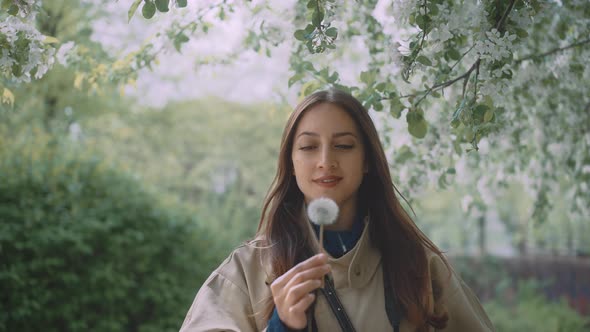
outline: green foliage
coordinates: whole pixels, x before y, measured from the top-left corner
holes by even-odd
[[[406,114],[406,118],[408,125],[408,129],[411,135],[417,138],[424,138],[427,132],[428,126],[427,128],[427,123],[424,118],[423,112],[420,108],[416,110],[412,110]]]
[[[532,279],[523,279],[513,282],[502,260],[491,256],[479,257],[474,263],[473,258],[463,257],[453,257],[452,264],[467,285],[477,292],[481,299],[486,299],[483,303],[486,312],[498,331],[516,332],[521,331],[561,332],[585,332],[590,325],[590,319],[581,315],[570,306],[564,297],[559,301],[553,301],[545,297],[542,282]]]
[[[97,155],[90,155],[68,144],[41,134],[1,141],[0,154],[0,331],[177,331],[196,291],[219,257],[210,257],[216,246],[208,232],[198,225],[198,221],[174,200],[155,193],[139,181],[107,164]]]
[[[259,220],[262,201],[274,174],[281,132],[288,113],[287,109],[267,104],[241,105],[214,98],[206,100],[188,101],[168,105],[162,109],[151,109],[130,113],[104,113],[81,123],[88,142],[111,160],[116,160],[126,168],[140,175],[143,180],[176,197],[190,206],[218,235],[226,240],[228,249],[253,235]]]
[[[161,12],[168,12],[169,10],[169,0],[155,0],[155,4],[157,9]]]
[[[150,19],[155,16],[156,10],[162,13],[169,12],[170,0],[135,0],[129,8],[128,13],[128,22],[135,14],[142,2],[144,3],[142,7],[142,16],[146,19]],[[187,0],[175,0],[176,6],[179,8],[183,8],[187,6]]]
[[[484,304],[485,310],[498,331],[509,332],[534,331],[539,332],[580,332],[587,331],[590,326],[590,319],[582,316],[570,307],[565,299],[558,302],[551,302],[541,294],[541,290],[538,283],[534,281],[519,282],[517,293],[512,301],[493,300]]]
[[[144,18],[149,19],[153,17],[156,11],[156,6],[152,0],[145,0],[144,4],[142,8],[142,14]]]

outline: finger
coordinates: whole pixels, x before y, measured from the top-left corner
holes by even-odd
[[[291,314],[296,316],[301,315],[305,316],[305,312],[310,306],[313,302],[315,298],[315,294],[311,293],[309,293],[305,296],[298,302],[289,308],[290,315]]]
[[[273,289],[273,286],[277,288],[281,288],[293,278],[296,274],[317,266],[326,264],[328,260],[328,255],[321,253],[316,255],[315,255],[304,261],[296,265],[281,276],[276,279],[271,285],[271,289]]]
[[[284,299],[285,303],[289,305],[292,305],[299,302],[303,298],[314,290],[321,286],[321,282],[318,278],[313,280],[309,280],[293,287],[289,288]]]
[[[331,268],[328,264],[324,264],[298,273],[283,287],[290,288],[305,282],[309,280],[319,280],[323,279],[324,275],[330,272]]]

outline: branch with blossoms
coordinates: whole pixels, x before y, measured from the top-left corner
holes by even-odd
[[[569,45],[562,47],[555,48],[546,52],[539,54],[531,54],[515,60],[515,64],[520,64],[520,63],[525,61],[538,59],[551,55],[573,48],[581,46],[588,44],[590,44],[590,38],[588,39],[573,43]]]
[[[441,83],[437,83],[425,90],[412,94],[403,95],[399,98],[411,98],[421,96],[414,105],[416,107],[430,94],[435,91],[443,89],[452,85],[459,81],[463,80],[462,96],[464,97],[469,79],[474,71],[476,72],[476,78],[474,84],[475,87],[474,98],[476,97],[477,89],[477,82],[481,61],[481,57],[480,56],[466,72],[459,76]],[[509,14],[512,10],[516,1],[517,0],[512,0],[496,24],[494,28],[497,32],[501,30]],[[465,55],[473,49],[474,45],[466,52],[461,57],[451,68],[451,70],[463,59]]]

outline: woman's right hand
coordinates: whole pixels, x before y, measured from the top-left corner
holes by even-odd
[[[323,278],[330,270],[330,266],[327,264],[328,258],[326,254],[320,253],[298,264],[274,281],[270,286],[277,312],[282,322],[290,328],[295,329],[303,329],[307,324],[306,309],[313,303],[315,296],[312,292],[321,286]]]

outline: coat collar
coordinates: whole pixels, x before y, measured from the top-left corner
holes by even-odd
[[[370,219],[368,216],[364,218],[364,227],[361,236],[354,247],[348,252],[340,258],[329,257],[329,263],[332,268],[331,276],[333,280],[336,289],[349,287],[354,288],[361,288],[367,285],[373,277],[377,270],[381,261],[381,254],[372,244],[370,240],[369,227]],[[319,241],[315,235],[311,224],[305,216],[305,222],[312,247],[314,252],[319,253],[320,249]],[[267,272],[266,284],[270,285],[276,278],[270,270],[270,264],[261,264],[266,268]]]
[[[332,265],[332,274],[336,288],[350,287],[353,288],[361,288],[367,285],[375,273],[381,260],[381,256],[378,250],[371,245],[369,230],[370,219],[366,216],[364,221],[365,225],[361,236],[354,247],[346,254],[339,258],[330,258],[329,260]]]

